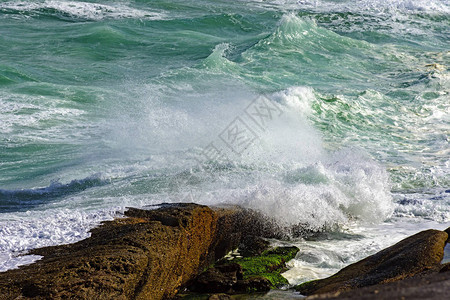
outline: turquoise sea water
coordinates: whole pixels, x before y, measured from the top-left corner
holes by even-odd
[[[260,210],[285,226],[301,224],[307,229],[326,232],[319,240],[296,239],[302,250],[286,275],[292,283],[323,277],[408,235],[426,228],[444,229],[450,225],[450,74],[450,2],[446,0],[408,0],[248,1],[0,1],[0,272],[39,257],[18,255],[31,248],[73,242],[88,236],[88,230],[103,220],[112,218],[129,206],[137,207],[164,202],[190,201],[207,204],[234,203]]]

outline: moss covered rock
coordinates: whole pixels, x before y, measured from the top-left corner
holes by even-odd
[[[270,288],[277,288],[288,284],[288,281],[280,274],[287,270],[285,263],[294,258],[299,249],[294,246],[289,247],[278,247],[273,249],[265,250],[262,254],[257,256],[237,258],[233,259],[233,262],[242,266],[244,280],[256,276],[266,278],[270,283]]]
[[[286,270],[286,262],[294,258],[299,249],[296,247],[278,247],[276,248],[267,250],[256,256],[235,258],[230,261],[223,259],[207,270],[199,275],[189,288],[189,290],[199,293],[228,293],[232,294],[237,293],[268,292],[271,288],[276,288],[288,284],[288,281],[280,274]]]

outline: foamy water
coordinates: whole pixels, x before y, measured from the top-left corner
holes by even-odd
[[[63,18],[71,18],[94,21],[98,20],[107,19],[137,18],[138,19],[160,19],[164,17],[164,12],[135,9],[127,5],[119,2],[112,5],[98,3],[94,3],[82,1],[58,1],[46,0],[44,1],[9,1],[0,4],[0,9],[3,10],[17,12],[28,15],[51,14]]]

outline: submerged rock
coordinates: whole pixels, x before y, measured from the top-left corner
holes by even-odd
[[[332,276],[324,279],[307,282],[297,286],[294,288],[302,294],[307,295],[325,293],[338,293],[362,287],[385,283],[394,282],[417,275],[433,271],[437,272],[441,267],[440,263],[444,254],[444,248],[449,235],[446,232],[437,230],[427,230],[418,233],[401,241],[394,245],[381,251],[358,262],[348,266]]]

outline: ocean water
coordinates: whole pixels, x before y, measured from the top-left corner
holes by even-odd
[[[138,207],[166,202],[194,202],[213,205],[233,203],[260,210],[287,228],[294,225],[313,235],[294,238],[290,243],[298,244],[301,250],[285,275],[292,284],[326,276],[407,236],[427,228],[444,229],[450,226],[450,0],[269,0],[73,1],[32,0],[28,1],[0,1],[0,272],[37,260],[40,256],[22,255],[32,248],[75,242],[89,236],[88,231],[102,221],[118,217],[129,206]]]

